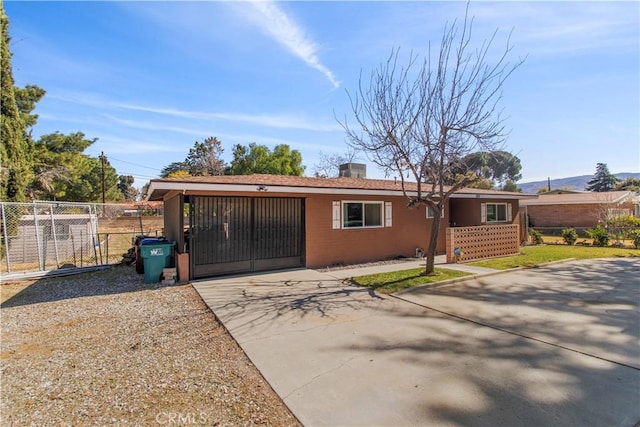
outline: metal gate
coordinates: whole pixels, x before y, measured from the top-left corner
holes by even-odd
[[[201,197],[195,196],[190,199],[191,206],[190,255],[192,276],[196,278],[221,274],[245,272],[304,266],[304,200],[300,198]]]

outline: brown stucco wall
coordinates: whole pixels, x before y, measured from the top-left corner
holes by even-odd
[[[306,199],[306,259],[307,267],[315,268],[344,263],[348,264],[387,259],[397,256],[415,256],[415,250],[419,247],[426,251],[430,234],[431,220],[426,218],[425,206],[421,206],[411,209],[407,208],[406,199],[402,197],[309,195]],[[332,229],[332,201],[360,201],[358,200],[388,202],[392,202],[392,227],[362,229]],[[447,221],[446,216],[441,223],[438,244],[438,253],[444,253],[446,240],[445,232]]]
[[[179,253],[183,252],[183,246],[184,242],[183,233],[183,222],[182,195],[176,194],[164,200],[164,236],[170,241],[175,241],[177,245],[177,249]]]
[[[481,225],[481,203],[506,203],[511,204],[512,214],[512,221],[509,223],[519,223],[518,216],[519,208],[519,204],[518,200],[491,199],[467,198],[454,198],[449,200],[451,208],[450,225],[453,227],[464,227]],[[498,224],[502,223],[494,223]]]

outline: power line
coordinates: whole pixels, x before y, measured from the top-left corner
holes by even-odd
[[[109,160],[113,160],[128,164],[144,168],[156,171],[161,172],[161,169],[154,168],[138,164],[111,157],[109,157]]]
[[[118,172],[118,175],[126,175],[131,176],[135,178],[148,179],[156,179],[159,177],[157,176],[150,176],[137,174],[133,173],[125,172]]]

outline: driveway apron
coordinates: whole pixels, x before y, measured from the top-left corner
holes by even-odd
[[[524,426],[557,425],[634,425],[640,418],[640,380],[638,338],[638,293],[637,273],[625,276],[627,269],[638,269],[638,261],[618,265],[623,278],[610,277],[611,289],[591,292],[590,276],[578,262],[578,275],[558,267],[512,273],[460,283],[434,294],[423,288],[401,294],[400,298],[383,296],[341,282],[346,272],[322,273],[308,269],[195,282],[194,286],[278,394],[304,425],[423,425]],[[575,286],[568,291],[557,280],[563,277]],[[613,265],[604,263],[599,271],[611,271]],[[604,303],[593,303],[598,295]]]

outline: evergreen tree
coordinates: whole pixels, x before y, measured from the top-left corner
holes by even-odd
[[[8,18],[5,13],[3,5],[0,1],[0,21],[1,25],[0,56],[0,78],[1,82],[0,97],[1,132],[0,149],[0,199],[11,201],[24,201],[26,197],[26,188],[31,179],[31,169],[29,159],[29,148],[27,142],[24,138],[25,132],[25,124],[22,118],[16,102],[11,63],[11,54],[9,48]]]
[[[612,191],[616,185],[619,180],[615,176],[609,172],[607,165],[603,163],[597,163],[595,176],[591,180],[587,182],[587,191],[601,192],[605,192]]]
[[[124,200],[128,202],[132,202],[136,200],[138,196],[138,190],[133,187],[134,177],[130,175],[120,175],[118,185],[117,184],[119,191],[123,194]]]
[[[98,139],[87,139],[82,132],[67,134],[56,132],[51,134],[43,135],[34,145],[34,151],[38,162],[35,167],[38,177],[40,165],[45,169],[50,165],[56,165],[55,173],[49,175],[50,180],[45,183],[40,181],[34,181],[33,192],[39,199],[84,202],[102,202],[102,163],[100,159],[83,154],[84,150],[91,146]],[[104,170],[105,194],[107,201],[122,201],[124,197],[118,186],[119,179],[116,170],[105,160]]]

